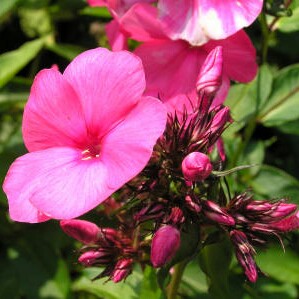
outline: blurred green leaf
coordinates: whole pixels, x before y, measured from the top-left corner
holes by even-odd
[[[159,287],[157,282],[157,278],[156,271],[153,267],[147,266],[144,271],[143,274],[144,275],[143,280],[141,284],[140,294],[139,295],[139,299],[155,299],[164,298],[163,295],[162,291]]]
[[[277,126],[282,124],[299,118],[299,64],[295,64],[297,65],[292,65],[286,68],[282,69],[274,79],[272,92],[269,98],[267,103],[264,107],[259,117],[261,123],[266,126]]]
[[[86,49],[80,46],[68,44],[60,44],[50,43],[52,44],[47,44],[46,47],[49,50],[60,56],[65,58],[71,61],[73,59],[78,55],[84,51],[86,50]]]
[[[137,287],[140,285],[142,278],[140,274],[136,271],[132,271],[134,272],[130,275],[129,275],[125,282],[124,281],[117,283],[111,281],[107,281],[107,278],[99,279],[93,281],[86,277],[82,277],[75,281],[72,287],[74,292],[83,292],[95,295],[97,299],[98,298],[113,299],[139,299],[138,291]],[[102,269],[94,269],[98,272],[93,277],[100,273]]]
[[[53,26],[50,15],[46,9],[42,8],[38,9],[22,8],[19,10],[20,22],[22,29],[26,35],[30,38],[33,38],[46,35],[53,31]]]
[[[299,135],[299,119],[293,121],[287,122],[279,126],[278,127],[279,130],[284,133],[290,134]]]
[[[231,299],[228,282],[229,268],[231,262],[232,254],[231,245],[228,239],[226,238],[220,242],[206,246],[201,250],[199,255],[200,263],[202,269],[204,273],[206,273],[209,278],[209,292],[213,298],[222,299]]]
[[[13,78],[15,74],[16,74],[27,64],[35,57],[42,48],[44,44],[44,39],[36,39],[38,40],[31,41],[24,44],[18,49],[13,51],[4,53],[5,54],[0,55],[0,64],[1,66],[0,71],[0,87],[4,86],[7,82]]]
[[[290,283],[294,284],[299,285],[299,273],[298,269],[299,261],[299,256],[289,248],[286,249],[286,253],[281,246],[277,245],[269,248],[268,250],[263,252],[259,252],[256,257],[257,263],[261,270],[267,274],[281,282]]]
[[[299,181],[290,175],[283,171],[277,168],[267,165],[263,165],[260,170],[256,177],[253,179],[251,183],[253,190],[261,195],[266,196],[270,198],[275,198],[290,197],[292,202],[296,202],[299,203]]]
[[[14,243],[10,245],[8,243],[7,256],[10,262],[10,268],[14,271],[20,291],[20,293],[24,294],[26,299],[67,299],[70,292],[70,282],[69,273],[65,263],[55,251],[53,246],[50,243],[50,239],[47,239],[45,234],[43,238],[39,229],[29,229],[20,237],[14,240]]]
[[[17,3],[20,0],[1,0],[0,11],[0,17],[1,17],[6,13],[10,11]]]
[[[276,25],[278,30],[279,30],[282,32],[289,32],[298,31],[299,29],[299,7],[298,7],[293,10],[292,11],[292,15],[289,17],[284,17],[280,18],[280,19]]]
[[[110,13],[106,7],[92,7],[88,6],[86,7],[80,11],[80,14],[85,15],[101,18],[111,18],[111,14]]]

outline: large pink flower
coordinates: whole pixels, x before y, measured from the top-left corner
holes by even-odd
[[[241,82],[247,82],[252,80],[256,76],[257,68],[255,50],[250,40],[244,31],[240,31],[226,39],[215,41],[211,41],[201,46],[193,46],[184,40],[172,40],[165,32],[165,23],[158,18],[158,9],[145,3],[143,4],[136,4],[122,17],[120,25],[122,28],[131,34],[131,38],[143,42],[135,51],[135,52],[142,60],[145,69],[147,85],[146,94],[158,96],[165,102],[170,100],[175,102],[174,97],[181,97],[187,94],[189,98],[196,98],[195,93],[195,86],[200,69],[210,51],[218,46],[222,47],[223,55],[223,72],[222,85],[216,99],[217,103],[223,102],[229,88],[229,80],[233,80]]]
[[[127,52],[113,53],[105,49],[98,48],[84,52],[72,61],[62,75],[58,70],[52,69],[43,70],[35,78],[24,113],[23,126],[23,133],[25,144],[30,153],[18,158],[12,165],[6,177],[3,188],[9,200],[9,213],[13,220],[25,222],[41,222],[50,218],[61,219],[69,219],[79,216],[95,207],[142,170],[150,158],[154,144],[164,130],[166,119],[166,113],[163,105],[158,99],[142,96],[145,86],[143,67],[139,58]]]
[[[210,39],[223,39],[234,34],[241,29],[251,24],[257,17],[261,11],[263,3],[263,0],[190,0],[159,0],[158,6],[161,18],[165,24],[166,30],[169,36],[175,40],[180,39],[188,41],[191,45],[201,45],[205,43]]]

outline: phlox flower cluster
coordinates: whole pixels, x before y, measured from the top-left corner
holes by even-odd
[[[191,233],[194,238],[191,255],[208,240],[211,227],[230,239],[237,259],[250,282],[255,282],[260,271],[255,263],[255,247],[266,245],[271,234],[281,239],[281,234],[299,228],[297,206],[283,199],[258,201],[246,192],[228,198],[221,192],[219,183],[226,157],[221,135],[232,121],[229,109],[223,105],[232,80],[249,83],[255,76],[257,71],[255,48],[242,28],[251,24],[262,10],[262,0],[247,1],[165,0],[88,0],[90,6],[107,6],[113,18],[106,28],[113,52],[102,48],[86,51],[75,58],[62,73],[53,68],[40,71],[34,80],[23,117],[23,137],[28,153],[15,161],[10,167],[3,186],[8,198],[10,217],[15,221],[35,223],[55,219],[60,220],[61,227],[66,233],[84,244],[77,261],[85,266],[100,266],[105,268],[97,277],[107,277],[116,283],[124,279],[132,272],[135,262],[157,268],[175,265],[177,255],[184,256],[183,236]],[[116,227],[100,227],[88,221],[75,219],[101,204],[103,213],[116,215]],[[126,51],[128,38],[140,42],[133,53]]]

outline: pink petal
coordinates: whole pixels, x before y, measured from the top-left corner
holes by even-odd
[[[256,56],[256,52],[254,47],[246,33],[244,31],[240,31],[229,38],[223,40],[215,41],[211,41],[203,46],[209,51],[219,45],[223,47],[223,58],[224,66],[223,72],[228,75],[229,78],[240,82],[248,82],[254,79],[257,72]]]
[[[222,39],[226,38],[252,23],[257,17],[261,11],[263,3],[263,0],[252,0],[254,1],[242,0],[238,1],[232,0],[204,0],[200,1],[196,0],[160,0],[158,6],[160,13],[161,20],[165,23],[167,35],[174,40],[182,39],[187,41],[194,46],[199,46],[204,44],[210,39]]]
[[[123,33],[120,29],[119,22],[116,20],[112,20],[112,21],[108,23],[105,27],[108,40],[112,50],[115,51],[128,50],[127,41],[127,35]]]
[[[119,52],[111,52],[103,48],[97,48],[83,53],[76,57],[69,65],[66,69],[63,75],[66,79],[73,87],[81,101],[87,128],[89,133],[100,138],[106,134],[108,130],[118,124],[137,103],[143,93],[145,86],[145,79],[142,64],[140,59],[131,53],[123,51]]]
[[[176,40],[181,39],[187,41],[192,45],[198,46],[206,43],[209,39],[202,27],[200,23],[200,4],[195,4],[196,0],[160,0],[158,4],[158,8],[160,12],[160,17],[166,28],[165,31],[171,39]]]
[[[207,35],[212,39],[223,39],[235,33],[241,29],[250,25],[257,17],[261,11],[263,3],[263,0],[241,0],[237,1],[233,0],[202,0],[200,4],[200,17],[201,23]]]
[[[196,81],[201,66],[207,54],[204,48],[190,48],[188,44],[182,41],[163,40],[148,42],[143,44],[134,51],[142,59],[145,71],[147,83],[147,94],[158,96],[164,101],[179,94],[186,94],[195,89]]]
[[[91,6],[107,6],[107,0],[87,0],[87,3]]]
[[[127,32],[131,38],[140,41],[149,41],[157,39],[163,39],[167,38],[163,31],[163,24],[158,18],[158,12],[156,8],[148,4],[144,3],[135,4],[130,10],[129,9],[126,13],[120,20],[120,24],[121,28]]]
[[[34,223],[46,221],[50,218],[37,209],[27,198],[26,200],[27,195],[21,187],[25,185],[29,182],[28,178],[28,174],[33,175],[39,170],[37,165],[32,164],[29,169],[20,168],[19,165],[23,163],[23,159],[28,159],[29,154],[17,159],[11,166],[7,174],[3,185],[3,189],[6,194],[8,198],[9,206],[9,214],[11,219],[15,221]],[[30,188],[28,188],[27,193],[30,192]]]
[[[15,221],[37,222],[39,221],[33,213],[29,214],[24,218],[22,208],[23,206],[27,207],[31,204],[38,210],[49,217],[57,219],[69,219],[77,217],[92,209],[103,201],[116,190],[107,187],[107,171],[102,159],[94,159],[86,161],[81,160],[82,156],[79,150],[63,147],[59,147],[30,153],[21,157],[14,162],[5,181],[4,190],[6,191],[9,202],[11,216]],[[26,212],[29,212],[28,207]]]
[[[58,70],[53,68],[40,71],[36,77],[32,86],[29,99],[24,110],[23,123],[23,135],[25,144],[29,151],[34,151],[44,149],[55,146],[77,146],[80,142],[87,134],[80,101],[70,84],[66,81]]]
[[[166,122],[166,110],[163,104],[155,98],[147,97],[142,99],[138,105],[131,112],[122,123],[121,123],[112,131],[109,134],[103,141],[101,155],[103,161],[107,168],[108,184],[109,188],[117,189],[130,179],[137,175],[146,165],[146,164],[150,158],[152,151],[157,139],[161,136],[164,130]]]

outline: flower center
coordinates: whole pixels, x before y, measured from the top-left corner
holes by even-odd
[[[99,144],[95,144],[87,147],[86,149],[81,152],[82,156],[81,160],[90,160],[95,158],[99,158],[100,156],[100,146]]]

